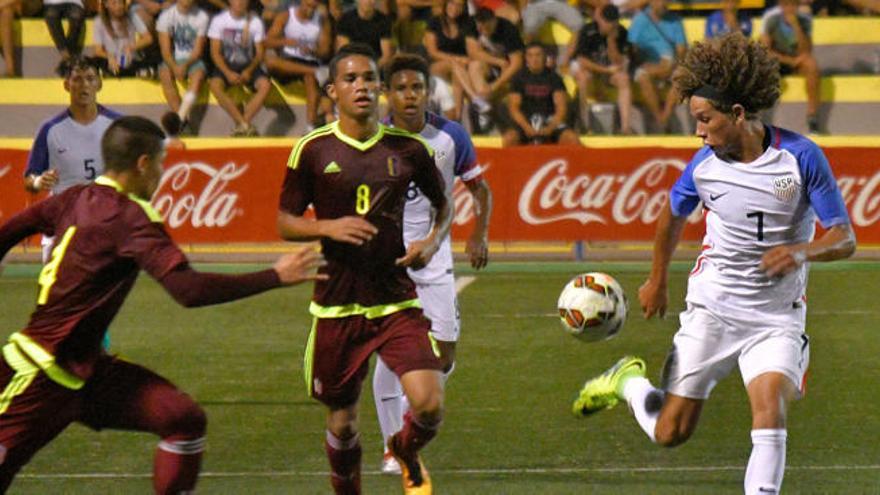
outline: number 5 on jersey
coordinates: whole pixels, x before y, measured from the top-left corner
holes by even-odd
[[[67,248],[76,230],[76,226],[71,226],[66,231],[60,242],[56,246],[53,250],[51,260],[42,268],[38,281],[40,288],[37,301],[38,306],[46,303],[48,299],[50,289],[57,279],[57,272],[60,264],[65,254]]]
[[[364,215],[368,213],[370,209],[370,188],[367,184],[362,184],[357,187],[356,194],[355,211],[360,215]]]

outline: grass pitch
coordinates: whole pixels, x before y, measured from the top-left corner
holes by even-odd
[[[748,402],[737,371],[717,387],[705,408],[700,426],[690,442],[673,450],[657,448],[646,439],[624,406],[581,420],[569,413],[571,401],[585,378],[601,372],[621,355],[632,352],[647,359],[650,377],[656,378],[682,309],[688,264],[676,264],[670,280],[671,308],[666,320],[645,321],[637,311],[636,290],[647,274],[648,264],[548,263],[495,263],[486,272],[474,273],[462,266],[458,274],[478,277],[460,295],[463,325],[456,370],[447,389],[446,417],[441,433],[423,454],[439,494],[697,494],[742,493],[741,479],[751,447]],[[306,397],[301,363],[309,322],[306,309],[311,287],[277,290],[251,299],[216,307],[188,310],[178,307],[153,280],[142,276],[111,328],[113,351],[164,374],[195,397],[207,410],[209,421],[208,447],[198,491],[213,494],[331,494],[323,448],[323,407]],[[811,336],[811,371],[807,398],[793,406],[789,420],[788,465],[783,490],[793,494],[880,494],[880,405],[877,282],[880,264],[851,262],[814,266],[810,280],[808,330]],[[112,431],[97,433],[75,424],[35,457],[15,481],[9,493],[32,494],[149,493],[154,436]],[[616,340],[584,345],[561,331],[554,312],[558,291],[572,275],[586,271],[606,271],[619,279],[632,304],[629,320]],[[12,265],[0,280],[0,323],[4,336],[24,326],[35,297],[36,267]],[[399,479],[378,474],[381,446],[368,379],[361,407],[365,493],[400,493]]]

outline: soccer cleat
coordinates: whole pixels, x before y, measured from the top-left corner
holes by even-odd
[[[402,472],[400,464],[397,460],[391,453],[386,451],[383,456],[381,467],[381,472],[384,474],[391,474],[398,475],[402,474]]]
[[[432,495],[432,486],[428,471],[425,468],[417,454],[412,455],[409,459],[405,458],[395,447],[395,435],[388,439],[388,448],[389,452],[398,463],[401,470],[403,489],[405,495]]]
[[[582,388],[577,398],[572,405],[572,412],[579,416],[586,416],[602,410],[613,408],[622,398],[622,387],[626,379],[638,376],[645,377],[646,365],[643,359],[631,356],[625,356],[614,365],[602,374],[587,381]]]

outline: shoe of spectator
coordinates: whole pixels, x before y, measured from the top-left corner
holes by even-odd
[[[231,137],[244,137],[248,135],[248,124],[237,124],[233,129],[231,133]]]
[[[175,137],[179,135],[182,129],[183,123],[178,114],[172,111],[167,111],[161,118],[161,125],[166,134],[171,137]]]
[[[813,115],[807,116],[807,121],[808,133],[811,135],[817,135],[821,133],[817,116]]]
[[[489,113],[491,110],[491,105],[486,99],[482,98],[475,98],[471,101],[476,108],[477,112],[481,113],[481,114],[485,113]]]
[[[245,129],[245,132],[244,136],[249,137],[258,137],[259,133],[255,126],[248,124]]]

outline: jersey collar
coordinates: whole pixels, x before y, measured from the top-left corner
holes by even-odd
[[[344,134],[339,127],[338,120],[332,124],[332,129],[334,134],[339,140],[360,151],[366,151],[379,141],[384,135],[386,126],[380,122],[378,125],[378,130],[374,135],[365,141],[362,142],[355,139]]]

